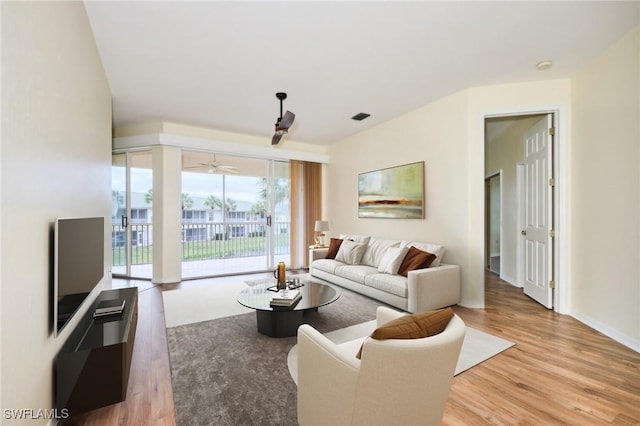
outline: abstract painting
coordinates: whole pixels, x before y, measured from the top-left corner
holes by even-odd
[[[365,218],[389,218],[424,219],[424,161],[408,164],[358,174],[358,217]]]

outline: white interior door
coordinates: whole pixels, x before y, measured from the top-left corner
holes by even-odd
[[[525,207],[524,228],[521,232],[525,239],[524,248],[524,293],[549,309],[553,307],[553,290],[551,282],[553,275],[553,187],[551,181],[553,174],[553,130],[553,117],[551,113],[542,118],[525,133],[524,142],[525,148],[524,173]]]

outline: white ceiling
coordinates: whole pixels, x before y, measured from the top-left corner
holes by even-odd
[[[285,90],[289,96],[283,106],[296,114],[296,121],[281,144],[289,140],[326,145],[405,113],[451,93],[474,86],[570,77],[640,22],[640,2],[326,2],[86,1],[86,7],[113,96],[114,126],[119,127],[158,121],[174,122],[265,137],[268,145],[280,107],[274,93]],[[552,58],[554,65],[549,71],[537,71],[535,63]],[[360,123],[349,118],[361,111],[372,115]]]

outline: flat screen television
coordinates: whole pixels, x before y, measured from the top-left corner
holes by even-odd
[[[86,300],[91,291],[98,285],[104,275],[104,242],[105,230],[103,217],[90,217],[86,218],[59,218],[55,220],[54,235],[54,327],[56,335],[61,331]]]

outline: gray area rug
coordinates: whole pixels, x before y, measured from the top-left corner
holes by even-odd
[[[296,343],[297,337],[271,338],[258,333],[255,313],[239,315],[168,328],[167,333],[173,390],[177,424],[181,426],[202,425],[297,425],[296,406],[296,386],[289,373],[286,360],[290,350]],[[374,319],[376,308],[383,304],[340,287],[340,298],[332,304],[322,307],[316,312],[306,312],[305,321],[324,333]]]

